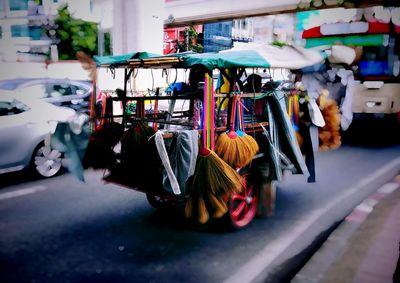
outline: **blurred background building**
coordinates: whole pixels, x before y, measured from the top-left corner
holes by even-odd
[[[102,33],[111,31],[112,23],[112,1],[108,0],[4,0],[0,0],[0,60],[5,61],[43,61],[50,56],[53,60],[57,60],[57,48],[51,38],[43,31],[43,27],[48,27],[54,25],[54,20],[60,7],[67,4],[71,13],[75,17],[86,21],[95,22],[99,25],[99,29]]]
[[[337,1],[286,0],[278,1],[255,0],[251,1],[229,0],[133,0],[129,1],[111,0],[0,0],[0,61],[43,61],[47,59],[54,61],[58,59],[57,40],[52,36],[57,28],[54,22],[60,8],[67,4],[72,17],[96,24],[97,30],[96,50],[91,55],[121,54],[136,51],[144,51],[166,54],[189,49],[188,36],[194,45],[201,45],[203,52],[217,51],[230,48],[237,42],[306,44],[302,34],[304,30],[317,25],[321,19],[329,20],[346,21],[345,17],[351,13],[361,14],[355,9],[346,9],[346,13],[327,10],[317,10],[307,11],[310,5],[336,5]],[[386,20],[387,11],[372,11],[372,18],[379,21]],[[348,2],[357,2],[360,7],[365,2],[368,6],[373,2],[377,4],[387,4],[388,1],[342,1],[344,6]],[[388,13],[393,23],[400,21],[393,11]],[[292,13],[278,14],[283,11]],[[44,27],[49,32],[43,32]]]

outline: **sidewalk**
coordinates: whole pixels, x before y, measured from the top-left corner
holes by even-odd
[[[396,282],[392,279],[399,256],[400,232],[400,174],[393,181],[385,185],[355,208],[352,212],[329,237],[323,245],[293,279],[292,282],[299,283],[310,283],[314,282],[329,283],[385,283],[400,282],[400,277]]]

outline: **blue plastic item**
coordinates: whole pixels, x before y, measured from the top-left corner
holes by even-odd
[[[365,76],[377,76],[390,75],[389,65],[387,61],[360,61],[359,63],[359,67],[360,75]]]

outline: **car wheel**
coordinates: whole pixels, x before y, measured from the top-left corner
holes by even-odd
[[[34,174],[39,177],[46,178],[52,177],[59,173],[62,167],[62,153],[55,149],[53,149],[49,146],[48,146],[43,143],[41,143],[35,150],[33,154],[32,164],[31,168]]]

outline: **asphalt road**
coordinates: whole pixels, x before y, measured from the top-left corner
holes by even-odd
[[[40,180],[23,183],[16,179],[1,183],[7,185],[0,190],[0,277],[2,282],[236,282],[262,282],[267,278],[278,278],[288,272],[288,263],[306,248],[317,236],[330,227],[375,189],[392,178],[400,169],[400,145],[376,148],[367,148],[344,146],[335,151],[324,152],[317,155],[317,182],[312,184],[306,182],[306,177],[286,175],[285,181],[278,185],[276,213],[272,218],[255,219],[244,231],[227,232],[217,228],[204,229],[187,225],[180,212],[160,213],[150,207],[143,193],[108,184],[103,184],[100,172],[86,171],[86,183],[81,183],[68,173],[48,180]]]

